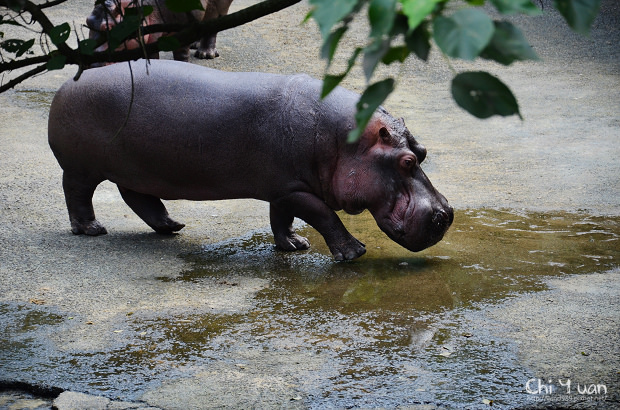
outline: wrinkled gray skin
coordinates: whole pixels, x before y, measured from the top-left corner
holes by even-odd
[[[213,19],[227,14],[232,0],[202,0],[203,11],[195,10],[190,13],[173,13],[165,5],[165,0],[138,0],[139,4],[153,7],[153,12],[145,18],[144,25],[163,24],[184,24],[194,21],[204,21]],[[90,29],[89,38],[98,41],[101,36],[121,21],[127,7],[135,7],[136,0],[106,0],[99,4],[96,4],[85,22]],[[202,59],[212,59],[219,56],[216,46],[216,33],[204,37],[192,46],[197,49],[195,57]],[[173,54],[175,60],[184,61],[189,61],[189,46],[176,49]],[[169,33],[145,34],[144,39],[145,44],[154,43],[161,36]],[[139,41],[134,40],[128,40],[119,49],[132,49],[140,47]],[[107,49],[107,42],[96,49],[96,51],[103,51]],[[148,57],[159,58],[158,53]]]
[[[216,200],[238,198],[253,198],[270,202],[270,218],[276,246],[285,250],[300,250],[309,248],[309,242],[291,228],[294,217],[301,218],[321,233],[336,260],[350,260],[365,254],[365,247],[346,230],[334,210],[355,214],[369,208],[380,228],[399,244],[413,251],[419,251],[438,242],[451,224],[454,213],[445,198],[436,191],[420,167],[426,153],[425,148],[416,142],[401,120],[394,119],[382,108],[376,112],[359,142],[346,144],[347,133],[354,127],[354,115],[358,94],[337,87],[324,101],[319,98],[322,83],[305,75],[288,76],[262,73],[230,73],[173,61],[152,60],[146,74],[146,63],[142,60],[132,63],[135,91],[131,105],[131,82],[128,64],[124,63],[85,71],[79,81],[70,80],[63,85],[52,102],[49,119],[49,143],[63,171],[63,185],[73,234],[102,235],[107,231],[95,218],[92,202],[93,191],[104,179],[116,183],[125,202],[155,231],[167,234],[178,231],[185,226],[171,219],[160,199]]]

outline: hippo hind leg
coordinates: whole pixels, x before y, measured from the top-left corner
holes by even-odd
[[[286,210],[271,203],[270,206],[270,220],[271,226],[274,236],[274,240],[277,248],[283,250],[288,251],[305,250],[309,248],[310,244],[307,238],[298,235],[293,229],[292,224],[294,220],[294,216]]]
[[[123,199],[130,208],[149,226],[158,233],[163,234],[171,234],[182,229],[185,225],[177,222],[170,218],[168,213],[164,205],[159,198],[151,195],[139,193],[135,191],[119,186],[118,187]]]
[[[77,176],[64,172],[63,175],[63,187],[72,230],[72,233],[77,235],[84,234],[91,236],[95,236],[107,233],[106,229],[96,220],[92,202],[92,197],[97,186],[103,180],[93,180]]]

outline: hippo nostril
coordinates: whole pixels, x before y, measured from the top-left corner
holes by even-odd
[[[432,223],[436,226],[441,229],[444,229],[451,224],[453,217],[453,212],[449,212],[449,213],[442,209],[436,211],[432,217]]]

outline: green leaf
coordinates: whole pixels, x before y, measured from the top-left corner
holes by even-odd
[[[458,74],[453,80],[451,89],[453,97],[457,104],[471,114],[479,118],[488,118],[494,115],[507,116],[516,114],[522,119],[516,99],[508,87],[497,78],[486,72],[466,72]]]
[[[168,9],[173,12],[180,13],[190,12],[194,10],[204,10],[200,0],[165,0],[165,4]]]
[[[172,36],[161,36],[157,41],[157,45],[160,51],[174,51],[181,47],[181,44],[177,38]]]
[[[394,80],[389,78],[375,83],[371,85],[365,90],[357,104],[357,112],[355,116],[357,127],[350,132],[348,136],[347,142],[352,143],[358,141],[375,111],[385,100],[390,93],[394,90]]]
[[[15,53],[17,58],[19,57],[29,50],[32,46],[36,40],[33,39],[26,41],[19,39],[9,39],[0,43],[0,48],[10,53]]]
[[[388,65],[395,61],[404,62],[408,56],[410,52],[407,46],[399,46],[390,48],[381,60],[384,64]]]
[[[326,74],[323,80],[323,84],[321,98],[325,98],[331,91],[339,85],[341,81],[345,78],[346,74],[332,75]]]
[[[97,45],[97,41],[93,39],[86,39],[79,41],[79,50],[81,54],[86,55],[93,55],[95,49]]]
[[[21,56],[25,53],[30,50],[30,49],[34,44],[35,40],[34,39],[30,39],[30,40],[23,42],[23,43],[19,48],[16,53],[16,57],[20,57]]]
[[[16,53],[19,49],[23,43],[23,40],[17,39],[9,39],[2,42],[0,42],[0,48],[1,48],[8,52],[12,53]]]
[[[125,8],[124,13],[124,17],[131,16],[135,16],[143,18],[151,14],[154,10],[153,6],[145,5],[144,6],[138,7],[131,7]]]
[[[393,26],[396,13],[396,0],[371,0],[369,5],[368,12],[369,20],[371,27],[370,37],[379,40],[390,32]]]
[[[405,42],[409,50],[414,52],[422,61],[427,61],[430,51],[431,47],[430,40],[430,34],[428,30],[428,22],[425,21],[420,24],[412,31],[406,34],[405,38]]]
[[[408,21],[409,29],[412,30],[416,28],[434,9],[437,4],[443,0],[402,0],[402,10],[404,14],[408,17]]]
[[[321,94],[321,98],[325,98],[346,76],[354,65],[357,58],[362,49],[357,47],[349,59],[347,68],[343,74],[339,75],[325,75]]]
[[[24,41],[20,39],[9,39],[2,42],[0,42],[0,48],[1,48],[8,52],[12,53],[16,53],[22,45]]]
[[[508,15],[520,13],[533,16],[542,14],[542,10],[537,7],[531,0],[490,0],[491,2],[500,13]]]
[[[53,27],[50,31],[49,35],[50,39],[54,45],[58,45],[65,42],[69,37],[71,29],[69,24],[65,22],[63,24]]]
[[[311,12],[312,16],[316,21],[319,26],[320,31],[323,38],[326,39],[330,32],[332,27],[343,19],[353,11],[358,2],[357,0],[340,0],[336,1],[330,0],[310,0],[310,4],[314,6],[314,8]]]
[[[6,2],[8,7],[12,10],[16,12],[19,12],[23,10],[26,2],[26,0],[7,0]]]
[[[327,65],[326,69],[330,67],[332,60],[340,40],[349,28],[345,25],[333,31],[324,42],[321,49],[321,58],[327,59]]]
[[[508,65],[517,60],[538,60],[538,57],[519,29],[508,21],[499,21],[495,23],[495,30],[492,38],[489,44],[482,52],[480,56],[486,59],[494,60],[504,65]]]
[[[389,49],[390,45],[390,38],[383,40],[375,40],[375,42],[365,48],[363,62],[363,68],[367,81],[369,81],[373,74],[376,67],[386,53]]]
[[[389,34],[390,36],[395,37],[402,34],[406,34],[408,30],[408,22],[406,16],[401,12],[396,14],[394,20],[391,32]]]
[[[493,22],[488,15],[481,11],[469,8],[458,11],[449,17],[438,16],[434,19],[433,34],[435,41],[442,51],[450,57],[471,60],[475,59],[489,42],[493,34],[494,28]]]
[[[137,31],[141,24],[141,19],[133,14],[129,16],[125,16],[123,20],[119,23],[111,28],[109,32],[109,49],[114,50],[120,46],[122,42],[126,40],[130,35]]]
[[[66,56],[63,55],[59,53],[54,53],[54,54],[51,58],[46,64],[46,68],[50,71],[64,68],[66,61]]]
[[[588,34],[592,23],[598,13],[600,5],[600,0],[555,0],[554,5],[567,22],[572,29],[582,34]]]

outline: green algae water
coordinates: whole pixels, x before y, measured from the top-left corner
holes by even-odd
[[[341,215],[349,230],[367,246],[367,254],[352,262],[334,263],[321,236],[310,228],[302,229],[301,234],[308,236],[313,247],[308,251],[289,253],[275,251],[269,231],[259,232],[247,237],[204,247],[203,253],[186,256],[197,266],[194,270],[183,272],[177,280],[198,281],[205,278],[244,275],[266,278],[275,283],[270,292],[286,291],[289,295],[318,308],[348,311],[359,310],[423,311],[434,312],[457,307],[470,307],[479,302],[500,300],[510,294],[544,288],[541,278],[555,275],[600,272],[617,267],[620,253],[620,219],[565,213],[536,213],[490,210],[457,212],[454,224],[440,243],[420,253],[412,253],[393,242],[378,229],[372,217],[367,213],[357,216]]]
[[[247,385],[280,385],[288,407],[393,407],[429,403],[450,407],[478,408],[487,396],[498,406],[527,404],[523,384],[531,376],[518,359],[518,345],[496,334],[497,323],[472,322],[467,313],[499,304],[521,294],[545,290],[547,278],[618,270],[620,218],[573,213],[542,213],[490,210],[457,211],[454,223],[441,243],[420,253],[411,253],[390,240],[378,229],[370,214],[342,217],[349,230],[367,246],[368,254],[352,262],[334,263],[321,236],[309,227],[300,227],[300,233],[309,237],[312,245],[309,251],[288,253],[275,250],[270,231],[260,230],[240,238],[203,246],[200,252],[182,255],[193,267],[174,276],[157,279],[165,283],[181,282],[193,286],[234,288],[248,280],[259,281],[255,291],[248,295],[246,311],[232,313],[221,311],[191,313],[136,311],[122,318],[124,331],[109,349],[88,351],[60,351],[39,335],[71,324],[71,319],[61,312],[48,312],[37,306],[1,306],[0,343],[6,347],[0,353],[0,365],[9,379],[40,381],[54,385],[40,370],[51,365],[63,376],[62,387],[112,397],[140,399],[142,393],[168,380],[199,377],[205,391],[232,380],[244,380]],[[214,369],[212,378],[203,369]]]

